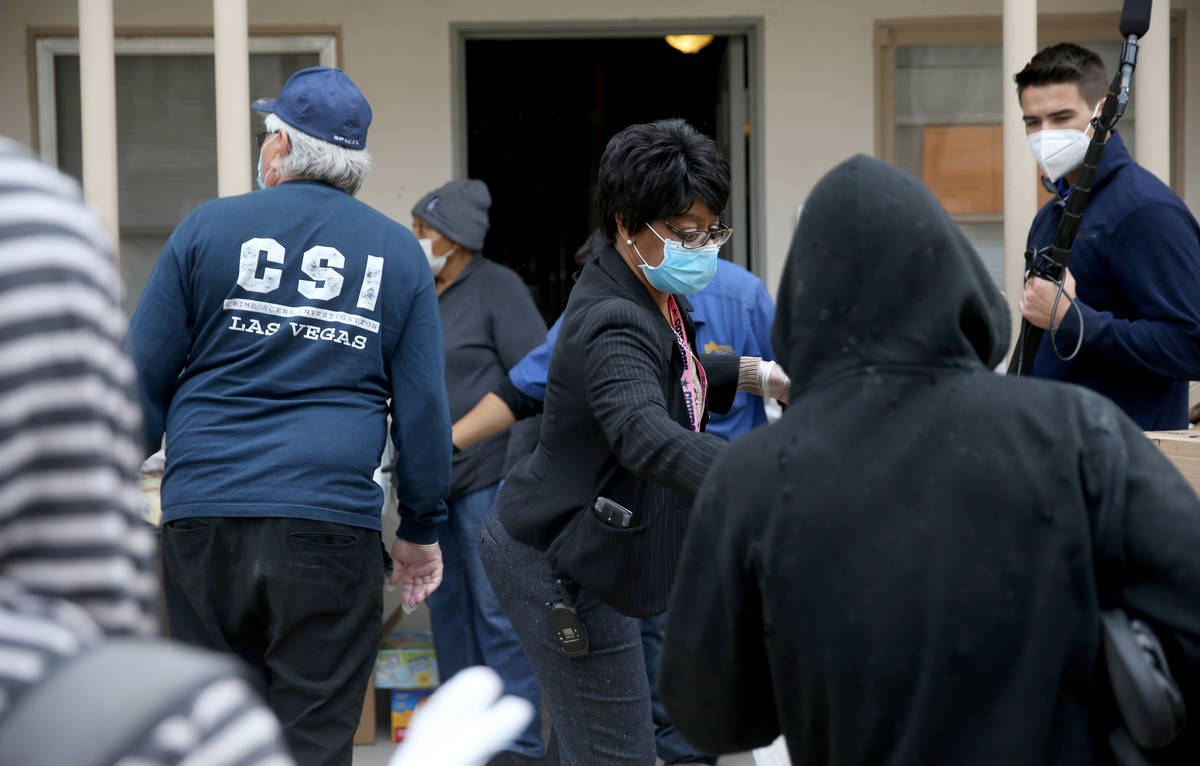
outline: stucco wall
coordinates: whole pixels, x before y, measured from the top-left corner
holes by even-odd
[[[1001,0],[859,0],[837,3],[794,0],[657,0],[611,0],[589,3],[572,0],[344,0],[338,4],[314,0],[254,0],[249,7],[251,25],[339,25],[342,29],[342,63],[371,99],[375,114],[370,143],[377,167],[362,193],[362,198],[403,222],[418,194],[448,179],[453,169],[450,23],[454,22],[675,19],[690,20],[714,17],[763,18],[765,203],[768,287],[775,288],[790,239],[796,207],[821,175],[845,156],[874,150],[873,20],[881,17],[999,15]],[[31,144],[30,85],[27,27],[75,26],[77,5],[73,0],[4,0],[0,14],[0,133]],[[211,25],[211,4],[197,0],[120,0],[114,4],[117,26],[166,28]],[[1187,9],[1187,113],[1200,116],[1200,0],[1175,0],[1174,7]],[[1045,13],[1118,11],[1120,0],[1057,0],[1040,5]],[[1193,211],[1200,208],[1200,148],[1187,155],[1185,191]],[[1190,137],[1200,136],[1200,130],[1189,128]]]

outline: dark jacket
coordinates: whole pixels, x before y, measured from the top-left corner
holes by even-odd
[[[692,431],[680,381],[685,365],[673,333],[647,291],[616,251],[610,248],[587,264],[573,289],[550,363],[540,440],[536,450],[513,467],[495,501],[499,517],[514,539],[547,550],[566,524],[601,495],[619,502],[634,513],[634,529],[651,520],[657,514],[691,507],[691,499],[724,439]],[[727,411],[735,392],[738,357],[730,356],[704,361],[708,382],[707,411]],[[689,342],[695,351],[694,329],[686,299],[677,296]],[[674,563],[676,550],[646,552],[646,566],[666,557]],[[669,584],[673,571],[663,571],[656,578]]]
[[[1119,602],[1164,629],[1178,670],[1200,666],[1200,500],[1133,422],[1108,400],[1078,386],[991,373],[1005,352],[1009,325],[1004,301],[966,239],[916,177],[861,155],[838,167],[817,185],[805,206],[781,282],[773,345],[792,377],[791,403],[779,423],[741,438],[718,457],[697,497],[668,612],[659,687],[673,724],[700,750],[715,753],[745,750],[785,733],[795,766],[913,764],[1103,764],[1106,751],[1095,744],[1107,732],[1108,692],[1101,671],[1100,609]],[[1196,685],[1184,686],[1190,709],[1200,706]]]
[[[1161,181],[1133,161],[1116,132],[1108,139],[1072,251],[1068,267],[1076,280],[1077,296],[1083,316],[1083,344],[1076,359],[1063,363],[1052,352],[1049,332],[1044,335],[1031,371],[1034,376],[1078,383],[1109,397],[1145,430],[1187,429],[1188,381],[1200,378],[1200,228],[1182,200]],[[1065,206],[1062,197],[1044,204],[1032,223],[1027,245],[1046,248],[1052,241]],[[1067,356],[1079,337],[1079,317],[1072,309],[1055,334],[1060,353]]]
[[[452,423],[464,417],[491,388],[507,378],[507,372],[544,339],[546,327],[527,287],[515,272],[480,255],[475,255],[460,274],[438,297],[445,346],[446,388]],[[497,484],[517,457],[528,452],[536,441],[536,421],[520,424],[454,455],[449,496],[455,498]]]

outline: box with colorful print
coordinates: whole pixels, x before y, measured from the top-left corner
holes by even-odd
[[[401,742],[411,721],[412,716],[419,706],[425,703],[435,690],[406,690],[394,689],[391,693],[391,710],[390,714],[392,737],[393,742]]]
[[[394,631],[385,638],[378,653],[375,669],[375,684],[377,688],[394,689],[431,689],[439,684],[436,659],[431,633],[427,631]]]

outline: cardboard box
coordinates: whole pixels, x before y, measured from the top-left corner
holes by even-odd
[[[354,745],[370,745],[375,743],[376,738],[377,716],[376,718],[377,690],[373,669],[370,677],[360,720],[353,739]],[[404,617],[404,612],[402,608],[396,608],[392,614],[384,621],[382,633],[386,636],[393,631]]]
[[[394,689],[391,693],[391,711],[390,715],[392,736],[392,742],[399,742],[403,741],[406,730],[410,723],[413,714],[420,705],[424,704],[435,691],[431,689],[423,690],[406,690]]]
[[[353,745],[369,745],[374,744],[376,736],[376,708],[375,701],[376,691],[373,675],[369,680],[359,723],[354,735]]]
[[[437,687],[439,682],[435,652],[431,633],[427,631],[406,631],[396,630],[387,635],[379,650],[375,666],[374,681],[377,688],[386,689],[431,689]]]
[[[161,473],[156,474],[138,473],[138,479],[142,500],[141,515],[145,521],[154,526],[160,526],[162,515],[160,493]]]
[[[1176,467],[1196,492],[1200,496],[1200,428],[1191,430],[1147,432],[1147,435]]]

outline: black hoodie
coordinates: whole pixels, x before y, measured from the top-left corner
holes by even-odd
[[[1200,666],[1200,500],[1136,426],[1106,399],[1076,386],[993,374],[1009,339],[1006,305],[968,242],[920,180],[883,162],[859,155],[837,167],[816,186],[804,208],[781,282],[773,343],[792,379],[791,405],[780,423],[734,442],[715,462],[699,492],[668,612],[659,688],[675,726],[700,750],[717,753],[749,749],[785,733],[793,764],[1096,764],[1108,757],[1100,742],[1110,710],[1101,664],[1100,608],[1120,602],[1161,628],[1192,711],[1200,711],[1192,668]]]

